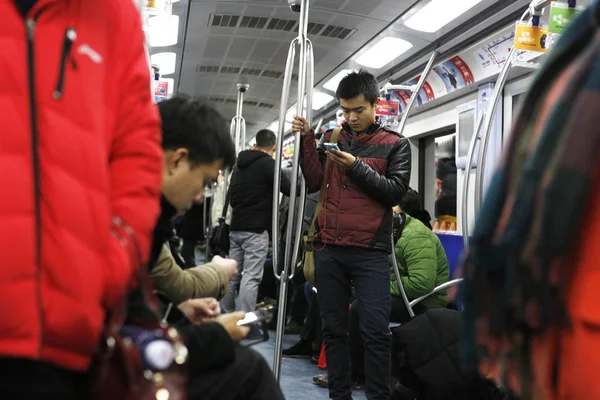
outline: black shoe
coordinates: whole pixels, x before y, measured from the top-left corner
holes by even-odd
[[[298,322],[294,320],[293,320],[285,327],[284,332],[284,334],[300,334],[300,333],[302,329],[302,325]]]
[[[313,356],[312,356],[310,361],[311,361],[312,364],[317,365],[318,365],[319,361],[319,355],[315,355]]]
[[[301,339],[301,340],[290,348],[282,351],[283,357],[292,358],[306,358],[308,359],[312,357],[312,346],[310,342]]]

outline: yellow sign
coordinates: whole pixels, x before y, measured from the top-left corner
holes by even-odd
[[[517,23],[515,33],[515,40],[514,45],[516,49],[521,50],[541,52],[547,53],[549,50],[547,46],[548,36],[548,28],[531,26],[527,25],[528,24]]]

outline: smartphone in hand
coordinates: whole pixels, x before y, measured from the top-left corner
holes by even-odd
[[[244,326],[259,323],[264,321],[269,322],[272,317],[272,311],[265,309],[260,309],[253,312],[246,313],[245,318],[236,323],[240,326]]]
[[[339,147],[338,147],[337,143],[333,143],[327,142],[323,144],[326,147],[327,151],[332,152],[330,151],[335,150],[340,151]]]

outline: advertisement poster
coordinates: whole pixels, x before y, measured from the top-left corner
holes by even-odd
[[[543,53],[548,51],[547,45],[548,37],[548,28],[531,26],[521,23],[516,23],[515,38],[514,45],[516,49],[521,50],[534,51]]]
[[[155,82],[154,94],[155,96],[155,101],[158,102],[165,100],[168,98],[168,83],[169,82],[160,80]]]
[[[376,110],[376,115],[381,116],[389,117],[390,116],[399,116],[399,102],[396,100],[387,100],[384,98],[379,98],[379,104]]]
[[[568,7],[568,3],[555,1],[551,3],[548,39],[547,48],[551,49],[566,29],[570,22],[574,20],[579,13],[583,11],[583,7],[579,6],[572,8]]]
[[[579,6],[578,7],[570,8],[567,3],[554,1],[551,5],[550,16],[549,29],[549,33],[556,34],[562,34],[571,21],[583,10],[583,7]]]
[[[472,84],[475,80],[470,68],[461,58],[457,56],[433,68],[433,70],[442,80],[446,87],[448,94],[456,90]]]
[[[398,117],[400,113],[400,105],[398,100],[394,99],[388,100],[384,98],[379,99],[380,102],[376,110],[376,114],[379,118],[380,122],[390,127],[396,126],[399,122]]]

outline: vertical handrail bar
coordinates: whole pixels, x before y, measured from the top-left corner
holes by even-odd
[[[397,285],[400,290],[401,296],[404,302],[408,312],[410,318],[414,318],[415,314],[412,308],[404,287],[401,281],[401,277],[395,252],[395,244],[393,231],[391,235],[392,255],[392,261],[394,272],[396,277],[396,281]]]
[[[473,164],[473,157],[475,153],[475,149],[480,138],[480,133],[487,111],[484,110],[478,120],[475,131],[471,139],[467,156],[467,162],[465,172],[465,177],[463,182],[462,203],[461,228],[463,236],[463,240],[464,250],[467,250],[469,245],[468,207],[468,190],[470,182],[470,174]]]
[[[420,78],[416,88],[411,95],[411,97],[400,122],[398,132],[402,134],[406,124],[410,110],[411,110],[418,95],[426,80],[428,75],[433,67],[436,57],[437,59],[438,52],[434,50]],[[393,231],[390,238],[392,246],[392,254],[391,252],[392,263],[398,286],[400,289],[402,297],[410,317],[414,317],[414,312],[409,302],[404,288],[401,281],[401,277],[396,257],[394,237],[393,238]]]
[[[273,367],[273,371],[277,381],[280,381],[283,337],[286,314],[286,307],[288,284],[290,277],[290,268],[292,264],[291,256],[294,251],[292,247],[294,223],[294,215],[299,174],[299,153],[296,153],[293,159],[287,230],[283,269],[279,277],[280,285],[276,338]],[[307,35],[308,13],[309,9],[308,0],[302,0],[300,13],[299,34],[295,42],[300,45],[297,115],[303,116],[304,96],[307,91],[307,52],[310,47],[307,41]],[[300,147],[302,132],[295,132],[295,153]],[[285,123],[286,106],[281,110],[283,115],[280,119],[280,127]],[[281,167],[281,159],[277,159],[276,170]],[[304,181],[300,175],[301,186],[305,188]],[[278,202],[274,202],[274,207],[280,208]],[[274,196],[278,196],[279,192],[274,189]],[[280,180],[280,176],[276,176],[276,181]],[[274,242],[274,248],[279,244]],[[274,263],[274,269],[278,268]],[[274,230],[279,228],[275,225]]]
[[[483,181],[485,169],[485,163],[491,130],[494,116],[501,96],[508,77],[508,73],[511,67],[514,56],[517,53],[515,47],[513,46],[497,80],[494,89],[488,110],[487,111],[480,141],[480,148],[478,154],[475,184],[475,215],[478,215],[480,208],[483,195]]]
[[[295,267],[299,252],[302,238],[306,197],[307,192],[306,187],[306,183],[303,177],[302,172],[298,166],[298,178],[301,185],[300,190],[300,194],[297,200],[299,203],[295,229],[294,244],[290,267],[291,272],[289,276],[290,281],[295,275]],[[314,86],[314,62],[312,42],[306,38],[307,48],[306,56],[307,62],[306,107],[306,117],[307,121],[311,121],[313,116],[312,103],[312,90]],[[299,158],[300,150],[295,143],[294,152],[295,158]],[[298,146],[301,146],[301,141],[299,141]],[[297,138],[301,138],[299,134]]]
[[[412,92],[410,100],[403,114],[398,128],[398,133],[402,134],[406,124],[409,114],[409,113],[412,108],[417,96],[424,85],[438,55],[438,51],[434,51],[431,56],[420,78],[414,91]]]
[[[285,72],[280,105],[280,117],[278,121],[278,131],[277,135],[274,180],[273,193],[272,228],[272,240],[273,244],[272,255],[273,268],[274,274],[277,280],[282,280],[278,271],[279,249],[278,250],[279,236],[279,217],[281,170],[283,146],[283,138],[285,126],[285,115],[287,111],[287,106],[291,84],[293,65],[296,53],[295,48],[299,38],[295,38],[292,42],[289,49]]]

